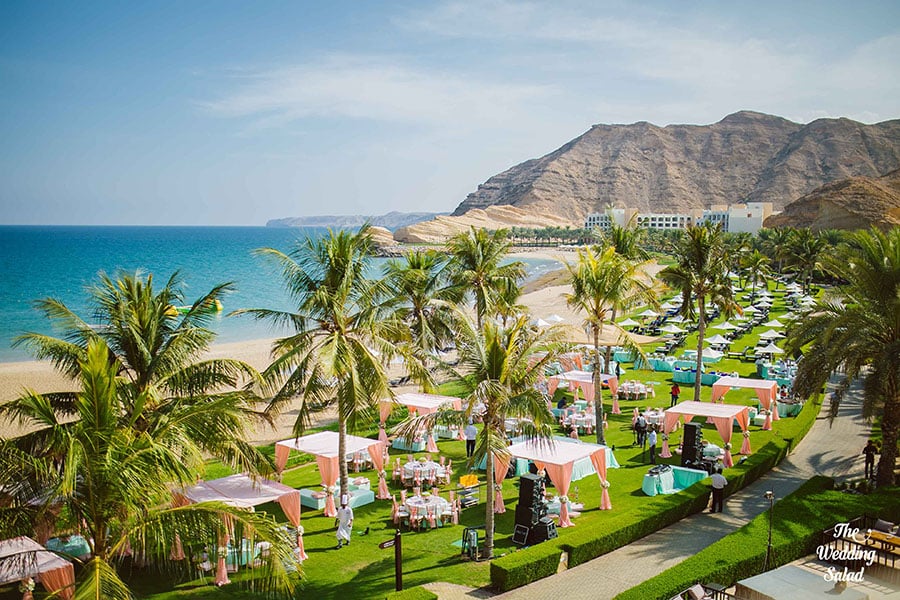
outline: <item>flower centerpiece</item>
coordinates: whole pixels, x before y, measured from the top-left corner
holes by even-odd
[[[732,448],[732,447],[731,443],[726,443],[724,447],[726,451],[730,451]]]
[[[560,505],[565,504],[567,505],[569,502],[569,500],[568,496],[564,495],[559,496]]]
[[[468,474],[460,477],[459,481],[462,486],[467,487],[472,487],[478,485],[478,479],[476,475],[472,474]]]
[[[744,431],[743,433],[743,437],[748,439],[750,436],[750,432],[748,431]]]
[[[603,480],[601,483],[601,487],[604,489],[608,489],[610,488],[610,484],[608,480]]]
[[[418,459],[419,462],[423,464],[427,462],[427,459],[423,456]]]
[[[664,441],[668,441],[669,437],[668,434],[664,433],[661,436],[662,440]]]

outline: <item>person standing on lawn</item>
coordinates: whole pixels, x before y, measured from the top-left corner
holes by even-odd
[[[727,485],[727,479],[721,474],[721,469],[717,469],[711,478],[712,492],[712,504],[710,512],[722,512],[724,503],[724,490]]]
[[[862,452],[865,456],[865,476],[867,479],[874,476],[875,456],[878,451],[878,449],[874,441],[870,439]]]
[[[657,438],[657,434],[655,426],[651,425],[650,430],[648,437],[649,450],[650,454],[650,460],[651,464],[656,464],[656,454]]]
[[[336,518],[337,532],[337,549],[340,549],[345,544],[349,545],[351,540],[352,527],[354,516],[352,509],[348,504],[349,498],[345,494],[341,499],[341,508],[338,510]]]
[[[670,389],[670,394],[671,398],[670,407],[674,407],[677,403],[679,398],[680,392],[680,388],[677,382],[674,382]]]
[[[470,419],[467,426],[464,431],[466,442],[466,457],[472,457],[475,451],[478,431],[472,420]]]

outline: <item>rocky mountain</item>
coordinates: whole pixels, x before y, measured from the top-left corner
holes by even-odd
[[[869,125],[846,119],[821,119],[803,125],[772,115],[742,111],[711,125],[672,125],[661,127],[645,122],[626,125],[596,125],[582,135],[545,156],[524,162],[486,180],[455,209],[454,216],[496,205],[513,205],[534,214],[553,214],[579,225],[587,213],[599,212],[609,205],[635,207],[644,212],[682,212],[688,209],[746,201],[771,201],[777,210],[826,183],[851,176],[877,177],[900,166],[900,119]]]
[[[764,224],[768,227],[808,227],[814,230],[829,229],[865,229],[874,226],[884,229],[900,226],[900,168],[879,178],[859,177],[846,178],[823,186],[787,205],[781,213],[769,217]]]
[[[367,221],[374,225],[393,231],[399,228],[431,219],[443,213],[404,213],[394,211],[378,216],[348,215],[334,215],[299,217],[292,217],[268,220],[266,227],[325,227],[337,229],[348,229],[357,228]]]

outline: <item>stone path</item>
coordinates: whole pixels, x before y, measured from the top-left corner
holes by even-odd
[[[702,513],[694,515],[612,552],[559,574],[495,597],[525,600],[540,600],[553,597],[561,597],[567,600],[610,598],[677,564],[748,522],[769,507],[764,495],[767,490],[773,490],[776,499],[785,497],[814,475],[826,475],[841,479],[850,476],[862,476],[863,464],[861,453],[871,428],[861,416],[861,392],[857,386],[845,394],[837,418],[829,423],[827,398],[812,429],[793,452],[775,469],[741,491],[726,499],[725,512],[716,514]],[[485,597],[485,590],[446,589],[434,583],[432,589],[442,599],[450,600]]]

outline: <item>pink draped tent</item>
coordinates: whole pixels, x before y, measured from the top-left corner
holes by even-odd
[[[326,495],[324,515],[333,518],[337,513],[333,495],[340,473],[339,452],[339,434],[330,430],[309,435],[277,442],[275,446],[276,468],[279,473],[284,469],[291,451],[295,450],[316,456],[316,460],[322,480],[322,486],[326,488]],[[379,481],[376,497],[380,499],[389,498],[384,469],[384,442],[376,440],[346,434],[346,452],[349,457],[359,452],[367,451],[378,473]]]
[[[552,395],[560,384],[564,382],[568,383],[570,389],[574,388],[577,395],[577,390],[581,390],[586,400],[592,400],[594,394],[593,373],[588,371],[580,371],[575,370],[552,376],[548,380],[548,391]],[[607,383],[614,399],[613,410],[613,414],[620,414],[617,398],[618,384],[618,379],[615,375],[601,374],[600,377],[601,383]]]
[[[763,428],[767,430],[771,429],[771,421],[779,419],[777,411],[777,383],[772,380],[760,380],[727,376],[719,379],[712,387],[712,402],[719,401],[731,388],[738,388],[753,389],[764,408],[769,411]]]
[[[730,444],[733,432],[733,423],[736,419],[741,430],[745,434],[740,454],[751,454],[751,449],[748,435],[749,417],[749,407],[726,404],[715,404],[693,401],[684,401],[673,407],[665,410],[664,426],[663,433],[667,435],[674,430],[679,420],[683,419],[686,423],[698,416],[707,417],[712,421],[725,444]],[[724,463],[726,467],[734,466],[730,450],[725,448]],[[671,452],[668,445],[668,440],[664,438],[661,457],[671,457]]]
[[[210,481],[202,481],[194,486],[175,492],[175,506],[182,506],[189,503],[212,502],[220,502],[241,508],[251,509],[255,506],[269,502],[277,502],[290,522],[298,531],[297,539],[298,557],[301,561],[307,558],[303,545],[302,530],[300,526],[301,506],[299,491],[277,482],[259,478],[255,479],[245,474],[237,474]],[[229,583],[226,567],[226,557],[219,555],[215,581],[218,586]],[[226,519],[225,527],[226,533],[219,543],[225,547],[230,539],[230,519]],[[180,552],[176,550],[176,559]]]
[[[379,439],[384,442],[388,441],[384,427],[386,421],[395,405],[405,405],[409,410],[410,414],[427,415],[435,412],[445,405],[450,405],[456,410],[461,410],[462,402],[460,398],[432,394],[418,393],[405,393],[396,396],[392,399],[381,399],[380,404],[380,416]],[[432,452],[439,452],[431,430],[427,437],[427,451]]]
[[[58,597],[68,600],[73,599],[75,579],[73,564],[26,536],[23,536],[0,541],[0,585],[24,581],[37,578],[48,592],[55,592],[60,589]],[[26,592],[24,598],[31,599],[31,592]]]
[[[589,457],[593,463],[603,489],[601,497],[600,510],[610,509],[611,505],[608,493],[608,484],[606,476],[606,447],[592,444],[562,443],[535,440],[514,444],[506,448],[509,455],[533,461],[538,468],[546,471],[560,496],[568,496],[574,464],[578,460]],[[569,516],[567,503],[561,501],[559,527],[573,526]]]

